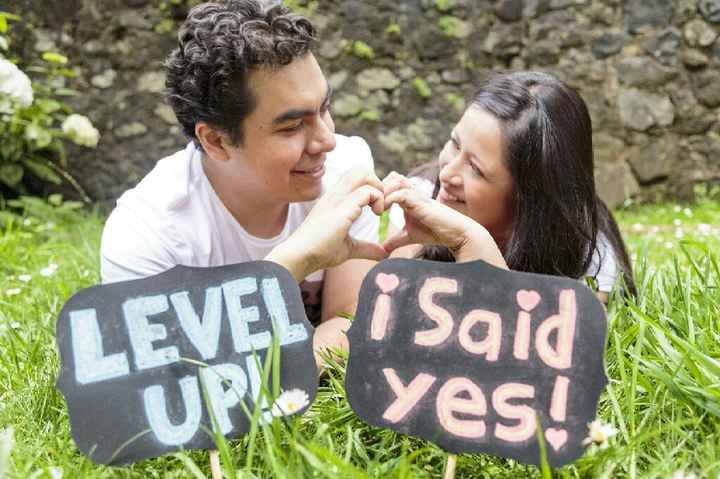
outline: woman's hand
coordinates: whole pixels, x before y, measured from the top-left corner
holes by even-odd
[[[370,206],[375,214],[380,215],[384,210],[383,184],[372,171],[356,169],[345,174],[332,189],[327,192],[319,199],[298,229],[284,242],[273,249],[266,259],[284,265],[298,281],[315,271],[335,266],[354,258],[375,260],[379,261],[387,257],[387,252],[378,244],[357,240],[348,235],[354,221],[360,217],[363,207]]]
[[[389,253],[400,247],[411,244],[439,245],[448,247],[458,262],[481,259],[496,266],[507,269],[505,261],[497,245],[485,227],[463,214],[437,201],[424,196],[414,189],[410,181],[403,176],[393,172],[384,179],[385,202],[384,206],[386,210],[393,204],[397,204],[403,209],[405,217],[405,226],[400,232],[387,239],[383,246]]]

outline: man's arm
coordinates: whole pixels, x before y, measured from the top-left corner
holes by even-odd
[[[377,263],[373,261],[356,259],[349,260],[338,266],[328,269],[325,274],[322,298],[322,321],[324,322],[343,313],[354,315],[356,310],[359,290],[363,280],[368,272]]]

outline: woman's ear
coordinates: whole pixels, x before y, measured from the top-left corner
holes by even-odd
[[[226,149],[227,143],[224,139],[224,134],[215,128],[204,122],[198,122],[195,126],[195,133],[196,137],[201,144],[206,155],[211,159],[217,161],[226,161],[230,156]]]

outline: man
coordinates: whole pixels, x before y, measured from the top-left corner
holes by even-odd
[[[320,310],[322,324],[316,335],[316,349],[328,343],[339,347],[337,331],[347,329],[348,323],[338,313],[354,313],[360,284],[374,262],[356,258],[383,259],[387,253],[377,244],[378,216],[383,210],[382,185],[373,172],[373,159],[365,140],[336,135],[330,111],[331,90],[310,48],[316,32],[309,21],[281,6],[269,8],[254,0],[226,0],[202,4],[192,9],[180,30],[178,47],[167,60],[167,98],[190,142],[185,149],[158,162],[155,168],[135,187],[124,194],[106,223],[101,246],[101,275],[104,283],[151,276],[180,265],[207,267],[263,259],[276,261],[287,267],[299,282],[306,305]]]

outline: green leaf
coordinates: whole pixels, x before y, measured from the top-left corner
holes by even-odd
[[[48,203],[54,206],[60,206],[62,203],[63,198],[61,194],[57,193],[48,196]]]
[[[39,125],[35,123],[31,123],[27,128],[25,132],[25,136],[28,140],[33,141],[38,149],[46,148],[52,141],[52,134],[46,129]]]
[[[43,60],[56,64],[68,64],[68,58],[61,54],[53,52],[44,52],[42,55]]]
[[[14,187],[19,184],[23,177],[24,171],[23,167],[19,164],[15,163],[7,163],[9,164],[0,165],[0,181],[11,187]]]
[[[4,14],[0,14],[0,33],[6,33],[8,29],[7,20]]]
[[[36,160],[30,159],[25,161],[25,165],[33,174],[42,179],[50,182],[56,184],[61,184],[62,180],[51,168],[42,162]]]
[[[62,104],[55,100],[48,98],[37,98],[34,103],[34,105],[41,109],[44,113],[52,113],[57,111],[62,108]]]

